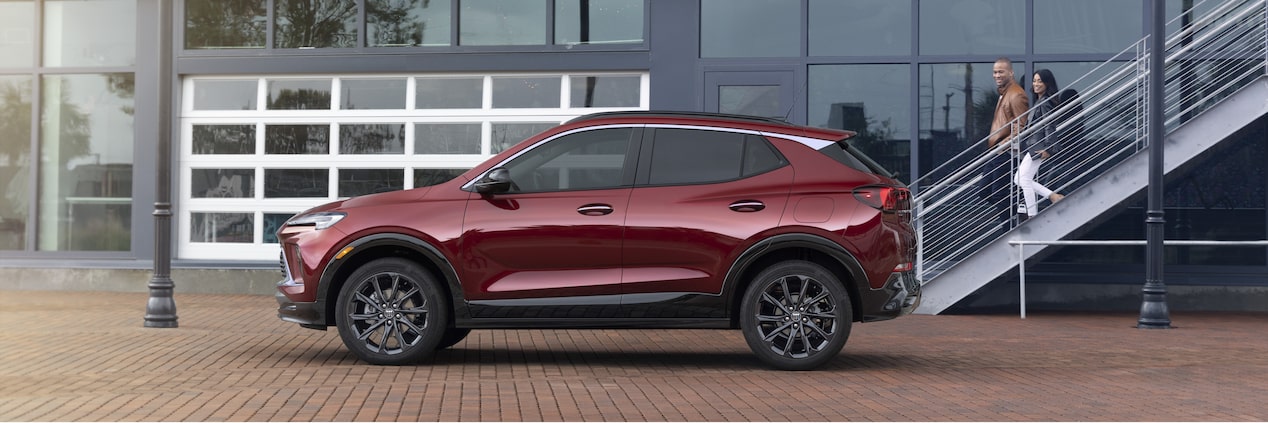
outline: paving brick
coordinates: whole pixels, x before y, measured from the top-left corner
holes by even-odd
[[[1266,421],[1268,411],[1268,314],[1224,313],[1172,313],[1172,330],[1139,330],[1133,314],[1033,313],[1023,320],[1014,315],[910,316],[892,321],[856,325],[841,357],[814,372],[769,371],[753,357],[737,330],[476,330],[468,339],[417,366],[368,366],[346,352],[335,331],[313,331],[277,320],[271,296],[181,294],[177,286],[178,328],[143,328],[145,293],[0,291],[0,421],[637,421],[809,421],[834,420],[927,421]]]

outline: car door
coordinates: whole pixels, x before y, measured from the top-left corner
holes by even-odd
[[[651,145],[644,147],[635,188],[631,194],[625,232],[623,285],[625,312],[635,316],[651,317],[690,314],[700,317],[710,317],[723,309],[704,304],[717,301],[724,275],[741,248],[760,232],[777,227],[788,198],[793,172],[784,159],[760,135],[714,130],[671,128],[659,128],[652,130]]]
[[[464,216],[460,266],[466,297],[471,303],[474,317],[493,315],[500,317],[590,317],[614,312],[619,303],[622,232],[633,178],[627,160],[641,133],[637,128],[626,127],[576,131],[545,141],[500,165],[509,172],[513,187],[508,192],[471,196]]]

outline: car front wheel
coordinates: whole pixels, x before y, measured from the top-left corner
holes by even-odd
[[[410,364],[430,357],[437,348],[446,332],[449,316],[448,307],[439,284],[432,275],[413,262],[398,258],[386,258],[370,262],[355,271],[339,294],[336,306],[336,324],[343,342],[357,357],[371,364],[388,365]]]
[[[804,261],[784,261],[776,264],[762,271],[748,287],[742,301],[740,321],[742,331],[749,346],[759,359],[773,367],[784,370],[811,370],[835,358],[846,342],[852,325],[852,310],[848,292],[835,276],[820,265]]]

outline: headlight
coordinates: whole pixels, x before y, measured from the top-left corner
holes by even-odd
[[[295,217],[287,222],[285,226],[311,226],[318,230],[322,230],[331,227],[347,215],[341,212],[319,212]]]

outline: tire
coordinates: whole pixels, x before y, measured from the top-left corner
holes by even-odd
[[[847,341],[852,325],[852,309],[849,294],[841,282],[822,266],[811,262],[792,260],[778,263],[761,271],[746,290],[740,309],[741,329],[750,348],[761,361],[775,368],[783,370],[812,370],[835,358]]]
[[[450,318],[449,307],[440,285],[431,274],[413,262],[399,258],[385,258],[369,262],[356,270],[340,292],[336,306],[336,326],[345,345],[361,360],[375,365],[395,365],[412,364],[430,357],[442,341]]]
[[[436,350],[440,350],[451,347],[466,338],[471,331],[471,329],[459,328],[447,328],[441,340],[436,347]]]

